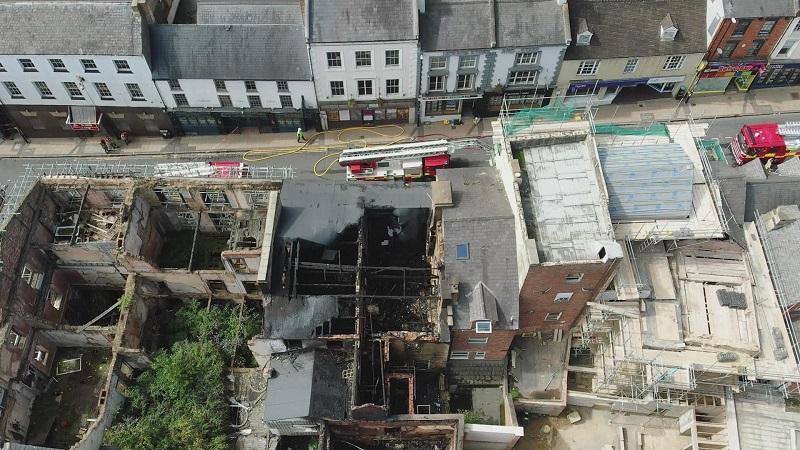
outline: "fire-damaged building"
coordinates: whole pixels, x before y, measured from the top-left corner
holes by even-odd
[[[56,448],[99,448],[104,432],[123,400],[124,385],[133,381],[132,374],[149,366],[150,355],[159,348],[159,312],[185,299],[226,299],[242,304],[249,299],[258,302],[262,297],[260,284],[266,285],[269,258],[261,259],[262,252],[269,254],[278,210],[278,183],[246,179],[198,180],[139,178],[86,178],[75,176],[40,177],[30,173],[30,184],[7,196],[2,218],[0,290],[0,440]]]

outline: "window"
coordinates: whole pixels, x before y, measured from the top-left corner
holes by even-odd
[[[233,107],[231,99],[232,98],[228,95],[218,95],[218,99],[220,103],[221,107]]]
[[[569,284],[573,284],[577,283],[581,281],[584,275],[583,273],[571,273],[566,276],[566,282]]]
[[[34,64],[31,59],[19,59],[19,62],[24,72],[37,72],[37,70]]]
[[[486,352],[480,351],[479,352],[475,352],[475,354],[474,359],[479,360],[485,359],[486,355]]]
[[[215,89],[219,92],[226,92],[227,90],[226,84],[224,80],[219,80],[215,79],[214,81]]]
[[[249,105],[252,108],[260,108],[262,107],[262,103],[259,95],[248,95],[247,97]]]
[[[182,89],[179,80],[175,79],[170,79],[168,80],[167,80],[171,91],[181,91]]]
[[[485,320],[480,320],[475,322],[475,329],[476,333],[491,333],[492,331],[492,325],[491,321]]]
[[[42,364],[46,364],[48,356],[48,353],[45,349],[41,347],[37,347],[34,353],[34,360]]]
[[[538,71],[514,71],[510,73],[509,80],[509,85],[527,85],[536,84],[538,76]]]
[[[90,73],[98,73],[99,71],[93,59],[81,59],[80,61],[85,72]]]
[[[76,82],[64,82],[63,85],[71,99],[76,100],[84,100],[84,95],[82,91],[79,87]]]
[[[773,20],[767,20],[763,22],[758,34],[759,37],[766,37],[770,35],[777,21]]]
[[[763,47],[765,43],[765,39],[756,39],[752,41],[752,44],[748,50],[747,55],[747,56],[751,57],[757,55]]]
[[[21,279],[24,281],[31,287],[38,290],[41,286],[43,274],[38,272],[34,272],[29,266],[25,265],[22,272]]]
[[[443,70],[447,68],[447,56],[431,56],[429,59],[430,70]]]
[[[21,347],[24,342],[24,336],[12,328],[9,332],[9,337],[7,341],[10,347]]]
[[[189,106],[189,104],[187,98],[185,94],[173,94],[173,97],[177,107],[185,107]]]
[[[398,79],[387,79],[386,82],[386,94],[389,95],[395,95],[399,94],[400,90],[400,80]]]
[[[557,293],[554,299],[554,303],[567,303],[572,298],[573,294],[572,292],[568,292],[564,293]]]
[[[800,21],[798,21],[795,26],[793,30],[794,32],[799,31],[800,31]]]
[[[339,52],[327,52],[327,58],[328,68],[341,68],[342,64],[341,53]]]
[[[547,321],[557,321],[561,318],[562,314],[562,312],[549,312],[551,313],[547,313],[544,320]]]
[[[429,76],[429,91],[444,91],[444,76],[438,75],[440,76]]]
[[[279,98],[281,105],[282,108],[293,108],[293,104],[292,97],[289,95],[280,95]]]
[[[399,66],[400,62],[400,50],[385,50],[385,66]]]
[[[638,62],[639,62],[638,58],[632,58],[628,59],[624,68],[624,73],[631,73],[635,72],[638,66]]]
[[[57,309],[61,309],[61,306],[63,298],[63,294],[54,290],[50,288],[47,294],[47,301],[53,308]]]
[[[0,63],[0,72],[6,72],[6,70],[2,63]]]
[[[357,80],[358,92],[358,96],[364,96],[373,95],[373,89],[372,80]]]
[[[356,67],[371,67],[371,51],[355,51],[355,57]]]
[[[331,92],[331,96],[344,96],[345,94],[344,83],[343,81],[331,81],[330,84]]]
[[[5,81],[7,82],[3,82],[4,86],[8,92],[12,99],[20,99],[24,98],[20,90],[15,83],[10,81]]]
[[[593,34],[589,33],[585,33],[577,35],[577,45],[589,45],[593,36]]]
[[[664,64],[662,68],[664,70],[676,70],[682,68],[685,62],[686,56],[682,55],[678,55],[676,56],[668,56],[666,59]]]
[[[790,41],[786,41],[779,51],[777,55],[783,56],[787,55],[795,44],[799,41],[795,40],[788,40]]]
[[[106,83],[101,83],[97,82],[99,83],[94,83],[95,88],[101,100],[113,100],[112,94]]]
[[[249,92],[257,92],[256,84],[255,81],[251,80],[248,80],[244,81],[246,91]]]
[[[523,52],[521,53],[517,53],[515,59],[515,65],[523,65],[536,64],[538,60],[538,53],[530,52]]]
[[[472,89],[473,86],[474,74],[458,74],[457,77],[457,83],[456,90],[467,90]]]
[[[469,359],[470,352],[466,351],[452,351],[450,357],[450,359],[461,359],[461,360],[465,359]]]
[[[488,337],[472,337],[468,338],[468,344],[477,345],[483,344],[487,344],[488,342]]]
[[[739,19],[736,24],[736,28],[732,34],[733,37],[742,37],[746,32],[750,25],[751,21],[747,19]]]
[[[597,72],[599,64],[599,60],[585,60],[580,62],[577,71],[577,75],[593,75]]]
[[[459,69],[473,69],[477,67],[478,55],[469,55],[460,57],[459,62]]]
[[[124,83],[130,95],[132,101],[144,101],[145,99],[144,95],[141,90],[137,83]]]
[[[61,59],[49,59],[49,61],[54,72],[66,72],[68,71],[64,63]]]
[[[289,90],[288,81],[277,81],[277,87],[278,91],[288,92]]]
[[[132,73],[132,71],[127,60],[113,60],[113,62],[115,66],[118,73]]]
[[[44,81],[36,81],[32,82],[40,94],[42,99],[53,99],[54,97],[53,93]]]
[[[737,47],[739,43],[739,41],[728,41],[723,49],[720,57],[725,58],[730,58],[732,54],[735,50]]]
[[[456,259],[459,260],[468,260],[470,257],[469,243],[464,243],[462,244],[457,244],[456,247]]]

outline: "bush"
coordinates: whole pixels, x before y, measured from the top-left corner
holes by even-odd
[[[256,313],[246,309],[244,310],[240,321],[238,305],[214,306],[207,308],[197,301],[191,301],[177,311],[174,334],[175,340],[208,340],[214,343],[229,360],[235,359],[237,350],[245,348],[246,341],[260,330],[261,317]]]

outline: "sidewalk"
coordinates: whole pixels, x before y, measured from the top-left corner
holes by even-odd
[[[33,139],[29,145],[19,139],[0,142],[0,158],[106,157],[145,156],[167,158],[178,155],[195,157],[200,159],[214,156],[229,155],[233,158],[238,158],[247,151],[254,150],[276,153],[298,147],[295,132],[246,135],[189,136],[167,140],[159,138],[135,137],[129,146],[120,144],[121,148],[110,155],[105,154],[99,144],[99,137],[85,140],[74,138]],[[792,113],[800,113],[800,87],[755,90],[744,94],[735,93],[692,98],[688,105],[668,98],[597,107],[596,123],[635,124],[647,124],[654,121],[685,120],[690,111],[695,120],[711,120],[715,118]],[[483,136],[491,134],[491,119],[485,119],[475,125],[468,119],[463,125],[453,126],[435,123],[418,127],[411,125],[401,125],[405,130],[404,136],[418,136],[450,138],[459,138],[467,136]],[[397,129],[387,127],[380,130],[391,136],[385,137],[358,130],[349,131],[345,139],[361,139],[373,145],[392,142],[399,133]],[[337,134],[335,130],[323,135],[309,145],[309,150],[324,152],[320,147],[338,143]],[[311,138],[315,133],[309,131],[306,137]]]

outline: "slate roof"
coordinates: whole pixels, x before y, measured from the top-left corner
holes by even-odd
[[[448,283],[454,280],[459,283],[459,300],[454,306],[454,324],[456,329],[467,329],[471,327],[471,318],[477,315],[485,315],[487,311],[485,303],[472,301],[473,291],[482,281],[496,298],[495,311],[488,312],[497,316],[496,329],[517,329],[519,325],[519,291],[514,218],[501,184],[492,168],[478,168],[445,169],[437,171],[437,179],[451,181],[454,206],[444,208],[442,213],[445,245],[444,272]],[[456,260],[456,244],[469,244],[469,260]],[[474,307],[482,306],[484,311],[470,311]]]
[[[278,339],[290,339],[295,340],[310,339],[314,337],[315,328],[334,317],[338,317],[338,304],[335,297],[327,296],[300,296],[289,301],[288,297],[273,295],[271,301],[264,309],[264,337]]]
[[[497,39],[494,47],[523,47],[553,44],[565,44],[567,37],[568,12],[566,7],[559,6],[553,0],[496,0],[493,13],[489,0],[427,0],[424,14],[420,14],[420,40],[424,51],[436,51],[491,48],[493,38]],[[496,23],[493,30],[491,17],[494,13]]]
[[[304,26],[304,21],[300,2],[295,0],[197,0],[197,24],[290,24]]]
[[[680,54],[702,53],[706,52],[706,2],[695,0],[577,0],[569,2],[569,14],[573,45],[569,46],[565,55],[565,60],[598,59],[624,57],[641,57]],[[660,33],[661,21],[669,14],[679,31],[673,41],[662,41]],[[590,45],[577,45],[576,31],[582,18],[585,19],[589,30],[593,34]]]
[[[762,215],[779,206],[784,205],[795,205],[800,204],[800,177],[772,177],[766,180],[758,180],[748,181],[747,186],[744,221],[754,221],[756,209]]]
[[[415,40],[418,36],[415,24],[415,18],[418,13],[414,0],[308,0],[309,30],[309,41],[315,43],[366,42],[383,41]]]
[[[797,11],[795,4],[795,0],[723,0],[724,13],[726,18],[752,18],[790,16],[794,16]]]
[[[797,256],[800,252],[800,220],[778,229],[767,232],[767,244],[771,250],[770,271],[776,271],[780,279],[782,295],[788,305],[800,304],[800,279],[797,275],[800,271],[800,260]],[[768,212],[763,210],[762,214]]]
[[[304,350],[273,355],[270,361],[270,367],[275,370],[275,377],[268,380],[264,409],[264,418],[265,422],[306,417],[340,420],[345,418],[349,410],[349,385],[342,376],[342,370],[347,367],[346,354],[320,349],[304,349]]]
[[[154,79],[194,79],[311,80],[311,70],[304,41],[302,25],[188,25],[152,25],[150,29]]]
[[[26,2],[0,1],[0,54],[15,55],[50,55],[54,54],[71,55],[143,55],[143,26],[141,16],[131,7],[129,2],[65,1],[42,1]]]
[[[497,42],[498,47],[520,47],[553,44],[565,44],[569,34],[568,25],[568,11],[566,6],[560,6],[553,0],[496,0]]]
[[[493,292],[481,281],[478,283],[470,294],[470,321],[483,320],[490,320],[495,323],[498,319],[497,308],[497,299]]]

